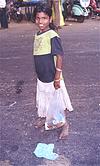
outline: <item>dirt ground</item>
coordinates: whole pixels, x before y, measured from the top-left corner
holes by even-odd
[[[87,20],[82,24],[75,22],[67,22],[68,26],[63,27],[59,32],[60,33],[65,54],[64,58],[63,67],[63,74],[65,79],[65,83],[67,87],[74,109],[73,113],[67,112],[67,119],[70,126],[68,139],[64,140],[57,140],[61,130],[47,131],[41,132],[41,130],[36,130],[34,127],[34,123],[37,116],[35,101],[36,87],[36,76],[34,68],[32,53],[33,43],[33,36],[36,30],[35,25],[29,22],[27,23],[24,22],[20,24],[11,23],[8,29],[3,31],[0,30],[0,120],[1,126],[0,133],[1,137],[0,142],[0,166],[71,166],[100,166],[100,43],[100,20],[92,20]],[[41,158],[36,157],[33,153],[35,149],[37,144],[41,142],[42,143],[53,143],[55,146],[54,151],[60,156],[57,160],[53,161],[48,160]]]

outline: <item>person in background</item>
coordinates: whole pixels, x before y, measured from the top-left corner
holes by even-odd
[[[60,94],[63,101],[61,106],[61,108],[64,113],[64,117],[65,115],[65,110],[72,111],[73,111],[73,109],[64,81],[62,74],[62,70],[63,52],[63,48],[62,48],[60,36],[58,34],[54,29],[52,22],[52,10],[49,5],[45,3],[45,4],[40,3],[35,7],[34,12],[35,20],[37,27],[38,25],[39,30],[35,35],[34,40],[33,51],[35,67],[36,72],[37,76],[37,86],[36,101],[36,105],[38,114],[38,118],[35,122],[34,124],[36,128],[40,128],[44,126],[47,118],[48,118],[48,114],[47,113],[50,107],[51,110],[51,102],[55,92],[59,93],[59,89],[61,91]],[[66,119],[64,123],[64,124],[57,128],[62,127],[62,131],[60,134],[59,139],[64,139],[68,134],[69,125],[68,124]],[[57,101],[57,97],[53,100]],[[53,110],[54,113],[57,110]]]
[[[64,18],[62,12],[62,0],[48,0],[48,4],[49,4],[51,8],[52,6],[52,12],[53,10],[52,15],[53,22],[57,29],[61,29],[63,25],[64,26],[65,25]]]
[[[6,8],[6,1],[4,0],[0,0],[0,17],[1,29],[5,29],[8,28],[8,22]]]

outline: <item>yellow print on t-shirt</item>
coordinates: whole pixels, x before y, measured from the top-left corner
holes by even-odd
[[[44,36],[37,36],[35,37],[34,48],[34,55],[42,55],[49,54],[51,51],[50,38],[48,36],[42,37]]]
[[[44,55],[52,53],[51,52],[51,39],[56,36],[58,37],[58,34],[52,30],[49,31],[39,35],[35,35],[34,46],[34,50],[33,54],[36,55]]]

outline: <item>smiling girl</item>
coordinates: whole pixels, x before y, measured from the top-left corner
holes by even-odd
[[[63,103],[62,108],[64,108],[63,112],[66,108],[67,110],[71,111],[73,110],[68,93],[66,89],[64,81],[62,75],[62,67],[63,51],[60,38],[56,31],[55,32],[54,27],[52,23],[52,9],[46,4],[41,3],[36,6],[36,7],[34,11],[35,20],[37,27],[38,25],[39,30],[35,36],[34,43],[34,47],[33,51],[34,57],[35,66],[37,77],[37,87],[36,102],[36,106],[38,110],[38,118],[35,124],[36,129],[37,128],[42,127],[45,123],[47,116],[48,109],[50,108],[52,98],[54,97],[54,92],[58,90],[58,89],[62,89],[62,93],[61,94],[63,99]],[[68,126],[67,120],[63,125],[58,127],[62,127],[62,131],[59,137],[59,139],[61,139],[65,138],[68,134],[69,124]]]

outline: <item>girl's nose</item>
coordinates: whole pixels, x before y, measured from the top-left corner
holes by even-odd
[[[40,18],[39,23],[42,23],[42,19],[41,20]]]

